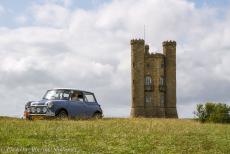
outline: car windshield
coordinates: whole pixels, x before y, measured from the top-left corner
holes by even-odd
[[[68,100],[70,95],[70,91],[66,90],[48,90],[44,96],[43,99],[54,100]]]

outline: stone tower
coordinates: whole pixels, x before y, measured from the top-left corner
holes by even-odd
[[[131,117],[156,117],[173,118],[177,118],[176,101],[176,41],[167,41],[163,42],[163,54],[159,53],[154,54],[149,52],[149,46],[145,44],[145,41],[141,39],[137,40],[131,40],[131,55],[132,89],[132,100]]]

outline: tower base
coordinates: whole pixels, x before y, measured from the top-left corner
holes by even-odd
[[[135,118],[136,117],[145,117],[145,112],[144,107],[132,107],[131,110],[131,117]]]
[[[177,112],[176,107],[166,107],[165,110],[165,117],[168,118],[178,118],[178,116]]]
[[[138,117],[155,118],[178,118],[176,107],[164,107],[166,108],[158,107],[149,108],[139,107],[134,107],[132,108],[131,109],[131,117],[133,118]]]

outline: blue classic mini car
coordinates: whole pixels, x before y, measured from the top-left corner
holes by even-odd
[[[24,115],[26,119],[33,119],[37,117],[42,118],[47,117],[68,118],[90,118],[92,117],[97,118],[101,118],[103,117],[103,113],[101,108],[92,92],[83,91],[72,89],[52,89],[47,91],[42,100],[38,101],[31,101],[27,103],[26,102]]]

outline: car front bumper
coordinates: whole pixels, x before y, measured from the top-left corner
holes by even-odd
[[[25,110],[24,115],[25,119],[31,120],[40,119],[53,119],[51,118],[55,117],[55,113],[51,112],[48,112],[44,114],[33,114],[29,112],[26,112]]]

